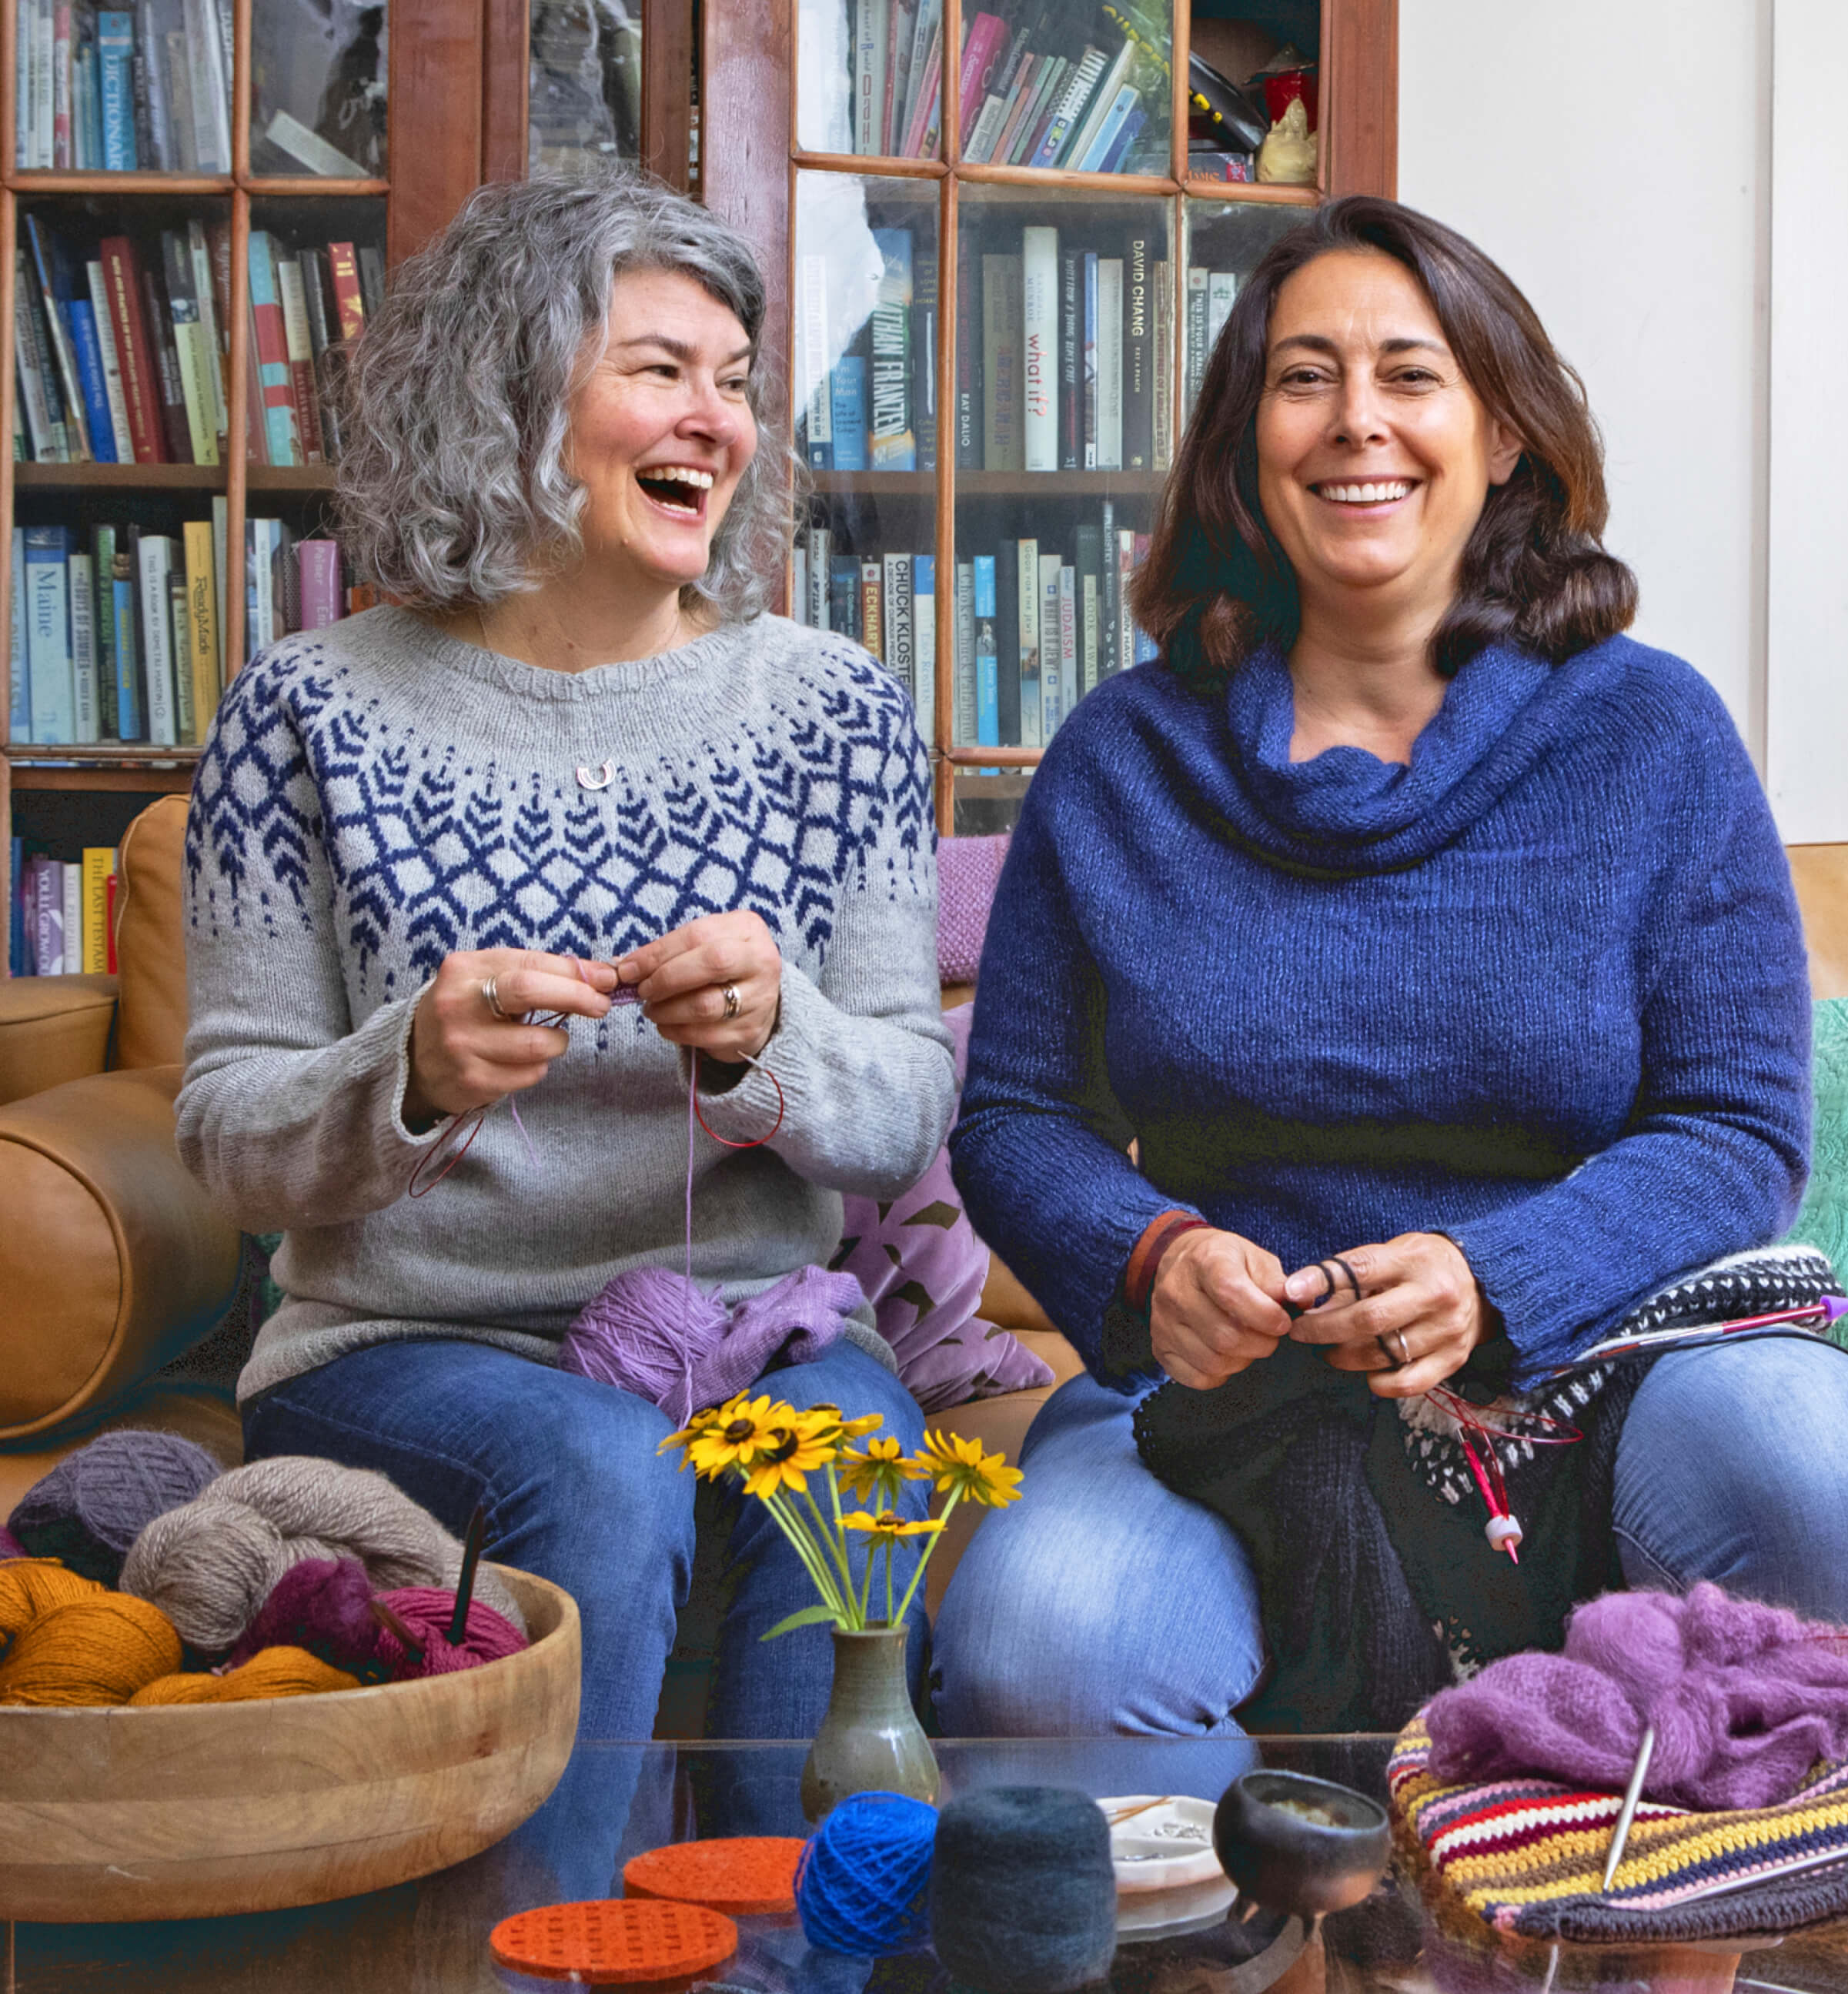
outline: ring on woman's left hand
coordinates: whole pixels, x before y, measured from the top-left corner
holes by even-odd
[[[724,1002],[724,1019],[728,1022],[735,1019],[739,1014],[742,1006],[739,992],[735,984],[728,983],[722,988]]]
[[[1381,1352],[1393,1369],[1403,1368],[1412,1361],[1403,1331],[1394,1330],[1377,1335],[1375,1341]],[[1389,1344],[1389,1338],[1397,1346],[1396,1352]]]

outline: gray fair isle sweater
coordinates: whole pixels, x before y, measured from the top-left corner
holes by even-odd
[[[732,1302],[834,1251],[845,1192],[892,1197],[922,1174],[943,1139],[952,1108],[952,1060],[937,1005],[934,844],[925,757],[902,690],[848,641],[770,616],[718,629],[667,654],[570,675],[533,668],[448,638],[408,611],[382,608],[269,649],[236,677],[221,705],[196,779],[186,850],[190,1026],[177,1130],[183,1160],[239,1226],[286,1232],[274,1270],[287,1300],[262,1328],[238,1387],[243,1400],[356,1348],[396,1338],[465,1337],[550,1363],[575,1314],[613,1276],[630,1268],[684,1266],[688,1111],[682,1057],[631,1006],[571,1023],[571,1048],[518,1103],[530,1150],[504,1101],[491,1110],[465,1157],[428,1196],[406,1195],[413,1171],[450,1125],[413,1136],[400,1119],[413,1011],[439,963],[452,951],[520,946],[608,960],[707,912],[753,909],[770,924],[783,958],[780,1021],[763,1055],[787,1102],[782,1126],[767,1147],[732,1151],[698,1133],[692,1205],[694,1278]],[[768,1080],[701,1069],[701,1112],[717,1136],[743,1142],[771,1129],[777,1104]]]

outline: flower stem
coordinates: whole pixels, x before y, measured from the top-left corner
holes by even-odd
[[[850,1629],[855,1626],[855,1615],[850,1593],[845,1599],[801,1518],[792,1512],[786,1513],[785,1506],[773,1492],[761,1497],[768,1512],[793,1546],[820,1593],[822,1603],[835,1612]]]
[[[944,1529],[930,1534],[928,1542],[920,1557],[917,1566],[898,1609],[898,1620],[901,1622],[922,1579],[930,1558],[946,1533]],[[951,1492],[939,1521],[946,1526],[964,1492],[958,1489]]]
[[[845,1548],[844,1530],[840,1524],[837,1503],[835,1529],[830,1533],[811,1492],[804,1486],[803,1496],[814,1519],[819,1538],[827,1546],[835,1562],[849,1596],[852,1594],[853,1582]]]

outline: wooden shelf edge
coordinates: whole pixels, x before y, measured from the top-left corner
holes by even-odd
[[[1318,187],[1215,180],[1206,176],[1190,175],[1184,189],[1191,198],[1209,195],[1232,202],[1312,207],[1320,204],[1325,197]]]
[[[791,163],[800,170],[820,170],[875,177],[940,180],[951,170],[941,160],[914,159],[900,156],[844,155],[809,152],[797,149],[791,152]]]
[[[38,195],[108,195],[228,196],[241,187],[253,197],[385,197],[391,190],[389,180],[345,176],[172,174],[139,171],[134,172],[14,170],[4,174],[4,185],[22,199]]]
[[[110,490],[201,490],[220,493],[227,488],[228,472],[225,466],[160,464],[48,464],[17,462],[12,466],[17,489],[84,491]]]

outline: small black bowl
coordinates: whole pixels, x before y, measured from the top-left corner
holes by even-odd
[[[1390,1826],[1385,1811],[1373,1800],[1336,1783],[1291,1772],[1262,1770],[1243,1774],[1228,1787],[1215,1810],[1213,1845],[1226,1874],[1245,1896],[1268,1908],[1310,1918],[1347,1907],[1364,1899],[1385,1871],[1390,1859]],[[1311,1808],[1327,1819],[1313,1818],[1293,1810]]]

